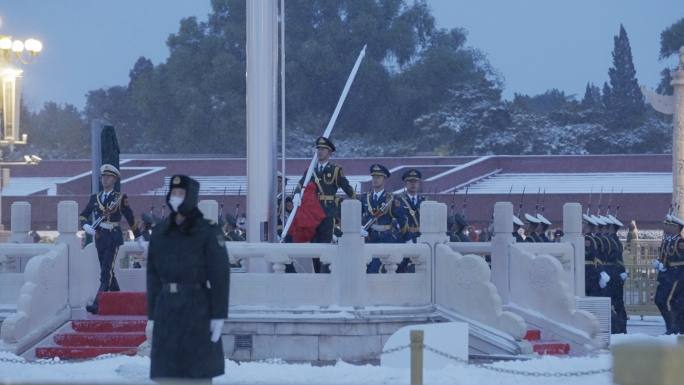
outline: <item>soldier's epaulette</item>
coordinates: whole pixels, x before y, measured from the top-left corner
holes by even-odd
[[[341,168],[341,166],[336,164],[330,163],[329,164],[330,166],[334,168],[337,167],[337,168]]]

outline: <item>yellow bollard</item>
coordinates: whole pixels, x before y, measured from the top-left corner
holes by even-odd
[[[628,344],[618,345],[613,348],[613,381],[620,385],[638,385],[642,384],[657,385],[682,385],[684,377],[684,365],[681,364],[681,360],[684,355],[684,347],[680,338],[678,344],[672,345],[650,343]]]
[[[423,385],[423,352],[424,330],[413,330],[410,332],[411,348],[411,385]]]

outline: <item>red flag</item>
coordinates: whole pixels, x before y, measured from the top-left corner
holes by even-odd
[[[298,209],[288,232],[293,238],[294,243],[305,243],[309,242],[315,233],[318,225],[327,217],[320,204],[316,194],[316,186],[312,181],[308,183],[301,200],[301,205]]]

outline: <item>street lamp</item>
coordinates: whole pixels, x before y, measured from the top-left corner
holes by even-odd
[[[12,36],[0,35],[0,76],[1,80],[0,89],[0,196],[3,187],[9,186],[9,169],[2,167],[2,146],[9,146],[12,152],[15,144],[27,144],[27,134],[20,134],[21,77],[23,70],[15,68],[12,62],[17,60],[24,64],[36,64],[38,54],[42,49],[42,43],[34,39],[29,39],[24,42],[20,40],[12,40]],[[0,242],[5,242],[9,236],[8,232],[4,231],[4,226],[0,222]],[[41,159],[35,155],[27,158],[25,164],[37,164]],[[0,221],[1,219],[1,204],[0,206]]]

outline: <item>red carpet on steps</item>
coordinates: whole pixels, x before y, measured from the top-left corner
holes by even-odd
[[[570,348],[569,344],[554,340],[541,340],[541,331],[537,329],[529,329],[524,339],[530,342],[533,347],[534,352],[540,355],[565,355],[569,353]]]
[[[99,315],[88,314],[85,319],[76,319],[72,320],[71,330],[54,335],[54,344],[48,346],[36,347],[36,358],[53,358],[58,357],[62,359],[93,358],[103,354],[111,354],[124,353],[130,355],[136,355],[138,346],[146,340],[145,331],[147,322],[146,309],[146,293],[134,292],[108,292],[99,294]]]

